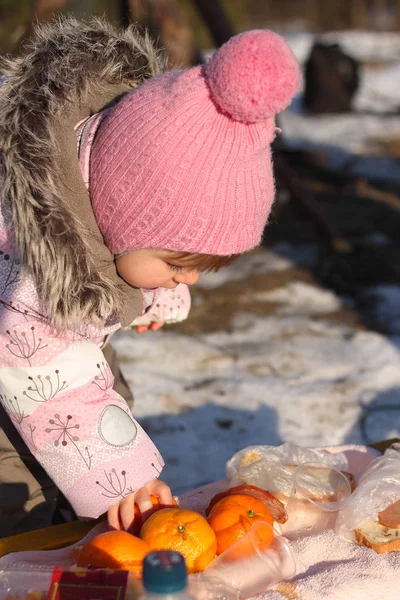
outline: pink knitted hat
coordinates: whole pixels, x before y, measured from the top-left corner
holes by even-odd
[[[107,246],[115,254],[141,248],[154,248],[205,254],[226,255],[241,253],[259,244],[274,198],[274,187],[270,147],[275,134],[274,115],[286,108],[301,85],[301,76],[296,60],[283,38],[270,31],[254,30],[235,36],[215,53],[208,64],[183,71],[172,71],[153,78],[128,94],[104,118],[95,137],[91,156],[90,193],[94,212]]]

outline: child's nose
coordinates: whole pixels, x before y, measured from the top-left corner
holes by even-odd
[[[181,283],[191,286],[189,285],[193,285],[198,282],[199,276],[199,272],[194,270],[192,271],[187,271],[180,273],[177,274],[174,278],[174,279],[177,283]]]

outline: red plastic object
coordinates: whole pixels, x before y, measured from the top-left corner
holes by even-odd
[[[84,569],[65,569],[61,567],[55,567],[53,571],[51,585],[47,596],[47,600],[75,600],[80,599],[85,600],[124,600],[128,581],[129,572],[121,570],[99,569],[88,570]]]

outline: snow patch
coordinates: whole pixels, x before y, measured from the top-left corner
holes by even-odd
[[[400,400],[400,347],[381,335],[371,332],[357,332],[341,324],[325,321],[315,321],[305,316],[289,316],[261,318],[251,314],[238,314],[233,321],[232,331],[205,334],[194,338],[166,330],[140,337],[130,332],[119,332],[115,337],[115,345],[120,355],[123,372],[135,394],[134,414],[148,431],[167,463],[163,475],[177,493],[224,477],[225,463],[233,453],[250,444],[276,444],[286,441],[302,445],[319,446],[372,441],[400,434],[400,421],[393,418],[366,419],[366,440],[362,438],[359,423],[364,411],[379,404],[381,397],[397,405]],[[320,306],[320,290],[315,288],[315,305]]]
[[[293,262],[284,256],[280,256],[278,253],[267,250],[261,247],[260,249],[250,254],[246,254],[240,257],[232,264],[216,273],[210,273],[202,274],[198,286],[207,289],[214,289],[221,286],[229,281],[243,279],[249,276],[249,274],[256,275],[267,274],[286,270],[293,267]]]
[[[253,297],[256,302],[268,302],[277,303],[283,305],[277,313],[284,314],[325,314],[337,311],[341,308],[342,304],[336,295],[328,290],[324,290],[300,281],[289,282],[285,287],[279,288],[275,290],[262,292],[253,294]]]

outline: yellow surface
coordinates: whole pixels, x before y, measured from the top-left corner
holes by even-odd
[[[98,524],[99,520],[81,523],[80,521],[74,521],[67,523],[41,529],[0,539],[0,557],[12,552],[28,551],[33,550],[52,550],[60,548],[76,543],[86,535],[94,526]]]

